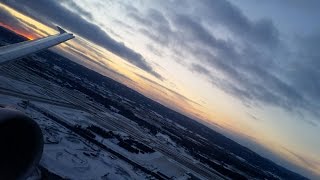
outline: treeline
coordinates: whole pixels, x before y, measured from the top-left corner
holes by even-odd
[[[151,148],[149,147],[144,144],[132,139],[123,139],[120,135],[116,134],[111,131],[107,131],[102,128],[95,125],[91,125],[86,128],[88,129],[83,129],[83,132],[91,131],[102,137],[107,139],[110,138],[115,138],[120,142],[116,143],[121,147],[132,153],[137,153],[135,154],[142,153],[151,153],[156,152]],[[87,134],[90,136],[91,136],[92,133],[91,132]]]

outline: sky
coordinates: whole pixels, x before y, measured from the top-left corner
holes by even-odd
[[[0,24],[29,38],[33,39],[57,33],[54,27],[58,25],[75,34],[77,38],[53,49],[74,61],[84,65],[118,81],[173,109],[189,116],[207,125],[264,156],[289,169],[311,178],[320,178],[320,126],[319,114],[320,100],[320,32],[320,24],[316,22],[320,15],[320,1],[314,0],[301,1],[297,0],[270,0],[266,1],[244,0],[165,0],[161,1],[91,0],[40,0],[34,1],[12,0],[0,0]]]

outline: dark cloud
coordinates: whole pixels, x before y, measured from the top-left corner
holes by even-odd
[[[140,32],[163,46],[169,46],[169,43],[173,45],[176,41],[178,37],[173,31],[167,18],[159,11],[155,9],[149,9],[146,14],[141,14],[141,12],[131,12],[127,14],[128,17],[132,19],[138,23],[143,26],[139,29]]]
[[[318,109],[320,108],[320,95],[319,91],[320,87],[320,70],[319,72],[320,66],[320,49],[319,51],[320,43],[320,33],[315,33],[310,35],[297,37],[296,43],[298,44],[297,48],[297,52],[291,55],[292,62],[289,66],[287,71],[287,75],[293,83],[294,87],[305,94],[306,98],[311,102],[317,102],[313,105]]]
[[[16,18],[5,9],[0,8],[0,25],[10,29],[20,34],[21,35],[32,35],[32,38],[35,38],[36,35],[33,36],[33,33],[35,30],[43,33],[49,35],[48,33],[41,29],[40,29],[33,24],[29,23],[30,22],[25,22],[18,18]]]
[[[152,25],[152,21],[149,19],[143,17],[139,15],[141,13],[137,12],[129,12],[127,15],[128,17],[136,21],[136,22],[140,22],[139,23],[144,25],[145,26],[150,26]]]
[[[15,18],[8,12],[4,9],[0,8],[0,25],[4,25],[9,27],[12,28],[18,32],[23,33],[30,34],[32,31],[26,27],[24,27],[22,23],[17,19]]]
[[[10,26],[18,24],[20,24],[20,23],[16,18],[12,18],[14,17],[8,12],[1,8],[0,9],[1,9],[0,14],[0,21],[2,22],[6,22],[6,24],[10,25]],[[18,26],[19,27],[22,25]]]
[[[114,53],[122,57],[131,63],[155,76],[160,79],[164,78],[152,68],[150,64],[144,59],[142,55],[130,49],[120,42],[118,42],[113,39],[104,31],[98,26],[92,23],[87,21],[78,15],[70,11],[61,5],[59,1],[47,0],[40,0],[35,3],[35,2],[19,0],[11,1],[13,0],[6,0],[3,2],[37,19],[41,14],[41,17],[45,17],[48,21],[41,19],[45,23],[51,22],[57,24],[58,24],[79,35],[95,43],[104,47]],[[83,12],[82,10],[77,13]]]
[[[137,13],[140,11],[138,9],[130,4],[127,4],[123,2],[119,1],[117,2],[123,7],[126,12],[132,12]]]
[[[227,77],[223,78],[218,76],[214,76],[209,69],[200,64],[191,64],[191,70],[207,77],[213,85],[242,100],[246,104],[250,104],[257,101],[284,108],[289,111],[293,111],[297,108],[312,111],[317,114],[316,109],[308,102],[298,90],[284,81],[267,71],[256,65],[244,65],[236,61],[236,63],[229,63],[224,59],[220,59],[212,55],[208,52],[201,52],[202,59],[208,61],[203,64],[210,64],[209,68],[216,69],[222,72]]]
[[[201,3],[196,3],[195,10],[199,16],[206,17],[207,22],[214,24],[220,24],[226,27],[230,31],[234,33],[236,37],[237,36],[241,35],[240,37],[244,40],[249,40],[256,43],[260,45],[264,45],[270,48],[276,47],[279,42],[279,33],[278,31],[271,21],[267,19],[263,19],[259,21],[254,22],[249,20],[240,10],[240,9],[235,6],[229,2],[225,0],[206,0]]]
[[[246,113],[252,118],[250,119],[257,121],[261,121],[259,118],[254,115],[250,113]]]
[[[195,21],[186,16],[179,15],[176,20],[176,24],[177,26],[186,30],[187,37],[186,38],[191,40],[195,45],[190,50],[194,56],[200,58],[201,63],[209,64],[209,67],[217,69],[226,75],[231,80],[225,79],[221,79],[210,74],[209,69],[204,69],[199,64],[198,66],[192,65],[193,70],[196,67],[197,72],[207,75],[213,84],[234,95],[246,100],[254,100],[256,99],[270,104],[285,107],[286,109],[290,109],[292,103],[288,100],[294,100],[295,104],[301,106],[304,101],[301,95],[297,93],[294,89],[281,80],[264,69],[258,61],[262,59],[254,49],[249,49],[239,54],[235,49],[233,43],[223,40],[219,40],[215,37],[198,22]],[[251,54],[257,54],[258,60],[251,60],[246,58],[254,58]]]
[[[133,18],[141,26],[140,31],[154,42],[166,47],[175,52],[187,52],[181,59],[185,59],[183,63],[187,62],[191,71],[205,76],[211,84],[236,97],[242,100],[246,105],[255,104],[259,102],[274,106],[281,107],[289,111],[300,114],[300,110],[306,110],[312,112],[315,116],[319,115],[317,111],[318,107],[312,102],[305,97],[313,93],[313,97],[320,97],[317,91],[319,83],[314,81],[320,74],[313,72],[310,80],[305,80],[310,77],[310,73],[307,72],[314,63],[300,65],[299,73],[295,76],[285,77],[281,75],[283,70],[278,65],[274,58],[277,49],[285,50],[280,39],[278,30],[270,20],[264,19],[256,21],[251,21],[236,7],[224,0],[209,0],[196,3],[191,6],[184,6],[189,8],[193,8],[195,12],[191,16],[186,9],[179,12],[169,8],[165,17],[164,13],[154,9],[149,10],[146,14],[136,13]],[[217,38],[210,28],[211,24],[222,26],[236,37],[235,40]],[[320,56],[314,55],[319,45],[317,39],[312,37],[314,44],[309,46],[314,49],[312,54],[305,52],[309,57],[313,55],[314,62]],[[292,77],[300,78],[301,86],[305,86],[310,87],[307,93],[297,86],[299,83],[292,79]],[[218,71],[222,73],[222,77],[211,72]],[[241,49],[236,46],[240,41]],[[314,122],[305,121],[314,126]],[[302,72],[303,67],[305,72]]]
[[[195,73],[203,74],[207,76],[211,76],[211,74],[209,70],[202,66],[201,65],[192,63],[189,68],[192,72],[197,72]]]
[[[168,20],[166,19],[162,13],[155,9],[152,9],[152,8],[148,10],[148,14],[149,18],[150,18],[154,21],[152,22],[163,25],[168,26],[169,24]]]
[[[133,27],[121,21],[117,20],[113,20],[113,22],[125,28],[130,30],[135,29]]]
[[[93,17],[91,13],[84,9],[79,6],[78,4],[71,0],[62,0],[60,1],[66,4],[71,7],[78,13],[82,15],[91,20],[93,20]]]
[[[158,57],[162,57],[163,55],[161,51],[160,51],[151,44],[147,44],[146,47],[148,49],[152,52],[154,52],[152,53],[158,56]]]

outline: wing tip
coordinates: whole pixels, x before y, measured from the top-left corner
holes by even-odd
[[[66,33],[66,31],[60,27],[58,26],[56,26],[60,34]]]

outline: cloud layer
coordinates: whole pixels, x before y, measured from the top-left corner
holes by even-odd
[[[247,105],[255,105],[261,103],[280,107],[292,112],[308,111],[316,116],[320,115],[317,110],[320,106],[320,96],[317,90],[320,88],[318,65],[317,60],[320,56],[317,49],[319,45],[319,34],[314,34],[307,37],[301,37],[296,39],[297,50],[292,53],[282,40],[281,34],[277,28],[270,19],[251,20],[243,14],[239,8],[225,0],[208,0],[197,2],[191,0],[185,1],[174,0],[161,3],[158,8],[149,8],[143,11],[129,3],[121,2],[120,4],[124,7],[127,18],[135,22],[137,27],[120,20],[118,22],[131,31],[137,31],[150,39],[153,43],[148,45],[148,49],[157,56],[162,56],[162,50],[155,47],[165,47],[175,53],[177,62],[182,63],[194,72],[199,74],[206,78],[212,85],[241,100]],[[18,0],[12,1],[8,0],[4,2],[36,18],[41,19],[45,23],[49,21],[58,24],[119,55],[131,63],[162,80],[162,76],[154,70],[142,55],[128,48],[122,43],[116,41],[97,25],[85,20],[94,18],[90,12],[80,7],[75,1],[69,0],[61,1],[73,7],[73,12],[57,1],[49,0],[50,1],[41,0],[35,3]],[[316,125],[312,121],[305,120],[311,124]]]
[[[146,61],[142,55],[125,46],[122,42],[118,42],[113,39],[102,29],[98,26],[88,21],[81,17],[81,15],[90,18],[90,13],[84,10],[77,6],[75,6],[78,14],[75,13],[69,10],[60,4],[62,2],[51,0],[40,0],[36,2],[19,0],[12,1],[10,0],[6,0],[3,2],[35,18],[42,20],[43,23],[48,24],[49,22],[60,25],[77,34],[99,45],[120,56],[131,63],[144,70],[148,72],[162,81],[163,77],[153,69],[151,65]],[[69,3],[75,4],[73,1],[65,1]]]
[[[304,43],[298,42],[300,50],[293,53],[297,53],[305,59],[297,59],[283,40],[277,28],[270,19],[262,19],[254,21],[246,17],[238,8],[227,1],[223,0],[208,0],[199,2],[191,1],[176,1],[168,2],[165,8],[152,9],[143,12],[135,11],[131,11],[126,15],[132,19],[139,25],[139,31],[150,38],[154,43],[178,53],[184,64],[189,64],[189,69],[203,76],[213,85],[221,89],[231,95],[240,99],[247,105],[252,105],[257,103],[280,107],[293,112],[307,111],[316,116],[319,115],[318,111],[320,99],[320,95],[317,91],[319,88],[319,81],[315,78],[320,76],[317,65],[320,63],[315,62],[320,56],[316,47],[320,47],[316,37],[309,37],[309,39],[303,39]],[[295,70],[288,72],[287,73],[288,66]],[[309,124],[316,125],[312,121],[306,120]],[[176,7],[182,8],[177,11]]]

